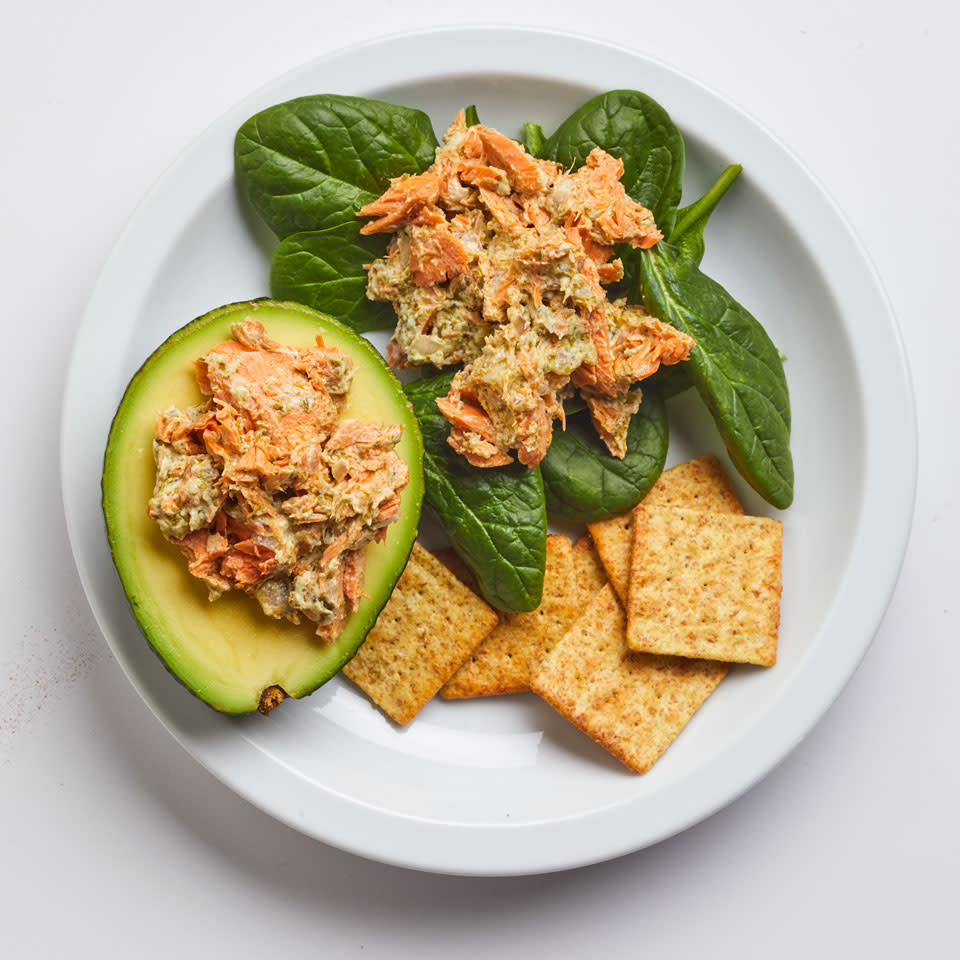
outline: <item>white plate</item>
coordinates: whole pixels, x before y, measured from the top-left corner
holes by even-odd
[[[62,445],[64,502],[73,550],[91,606],[114,653],[150,708],[195,758],[249,801],[310,836],[375,859],[430,870],[468,874],[516,874],[560,869],[611,858],[672,835],[722,807],[763,776],[805,735],[845,684],[873,636],[894,586],[908,534],[914,494],[916,429],[908,373],[894,318],[867,258],[838,211],[796,159],[767,132],[726,101],[689,78],[628,50],[576,37],[521,29],[483,28],[394,37],[355,47],[300,68],[256,93],[223,117],[186,151],[143,202],[119,241],[98,283],[78,335],[66,390]],[[588,97],[619,86],[644,90],[665,105],[686,135],[689,157],[684,199],[694,199],[727,162],[742,162],[745,171],[708,226],[706,268],[760,317],[785,355],[794,411],[795,504],[784,514],[784,591],[779,663],[772,670],[736,668],[648,775],[634,776],[530,694],[463,703],[431,703],[409,728],[395,728],[346,682],[334,680],[305,701],[287,703],[270,718],[226,719],[195,700],[165,672],[132,617],[111,562],[98,505],[102,454],[110,420],[126,384],[144,357],[171,331],[217,304],[266,294],[269,242],[242,210],[232,180],[232,139],[237,126],[260,108],[304,93],[335,92],[381,97],[427,109],[439,134],[459,107],[475,102],[484,120],[510,133],[530,119],[550,130]],[[722,447],[694,398],[684,398],[671,409],[671,462]],[[771,512],[740,484],[747,512]]]

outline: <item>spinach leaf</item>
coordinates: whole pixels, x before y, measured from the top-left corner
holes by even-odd
[[[544,143],[539,156],[558,162],[567,167],[580,167],[594,147],[600,147],[624,162],[623,185],[631,197],[652,211],[660,229],[666,236],[672,231],[681,194],[685,155],[682,136],[665,110],[649,96],[634,90],[614,90],[595,97],[575,111]]]
[[[351,220],[359,208],[379,197],[393,177],[421,172],[433,162],[437,141],[427,115],[418,110],[370,99],[327,94],[298,98],[268,108],[246,121],[235,136],[235,172],[241,188],[265,222],[279,238],[305,230],[318,230]]]
[[[518,463],[496,468],[474,468],[446,443],[451,426],[436,406],[436,399],[448,394],[453,374],[445,374],[408,383],[404,388],[420,423],[424,446],[425,498],[437,515],[457,551],[475,577],[482,596],[495,607],[507,611],[528,611],[537,608],[542,597],[547,529],[543,482],[539,469],[530,469]]]
[[[631,509],[645,496],[662,472],[667,454],[669,431],[664,403],[656,391],[645,389],[639,411],[632,417],[627,437],[627,451],[623,460],[613,457],[600,439],[585,413],[569,418],[566,431],[556,425],[551,445],[541,465],[548,508],[552,512],[587,522],[601,519]]]
[[[704,232],[707,221],[721,198],[742,170],[741,165],[729,165],[702,198],[678,211],[677,220],[669,240],[687,260],[699,265],[703,257],[705,247]],[[685,363],[668,366],[662,366],[648,382],[657,388],[665,400],[694,386]],[[639,258],[634,251],[624,278],[625,283],[632,281],[631,292],[639,289]]]
[[[704,231],[708,220],[719,201],[742,170],[741,165],[729,165],[701,199],[677,212],[676,223],[668,239],[681,253],[687,259],[699,265],[703,258],[705,246]]]
[[[523,125],[523,145],[527,152],[534,157],[538,157],[546,141],[546,136],[541,126],[537,124],[528,122]]]
[[[719,284],[701,272],[697,263],[663,240],[654,247],[641,252],[641,276],[644,301],[649,312],[693,337],[697,343],[690,355],[687,369],[712,415],[737,469],[764,498],[782,510],[793,500],[793,467],[789,444],[790,420],[789,396],[780,355],[760,323]]]
[[[357,332],[392,328],[397,320],[390,304],[370,300],[366,297],[367,275],[363,265],[385,255],[386,240],[382,235],[364,236],[360,234],[361,223],[353,221],[326,230],[297,233],[282,239],[274,250],[271,263],[270,282],[271,296],[283,300],[294,300],[335,317]]]
[[[476,106],[471,104],[465,108],[465,121],[467,126],[473,126],[480,123],[478,112]]]
[[[694,386],[688,371],[686,362],[670,365],[662,365],[644,384],[645,390],[648,385],[656,390],[664,400],[679,395]]]

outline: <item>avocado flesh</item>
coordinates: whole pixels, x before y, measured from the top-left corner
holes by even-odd
[[[355,653],[392,591],[415,540],[422,499],[422,441],[415,417],[396,379],[372,345],[336,321],[297,304],[264,300],[226,305],[204,315],[170,336],[146,361],[127,388],[111,428],[106,451],[103,480],[103,507],[113,558],[134,613],[148,639],[167,667],[192,693],[216,709],[228,713],[267,712],[285,696],[297,698],[310,693],[336,673]],[[403,437],[395,449],[411,470],[409,482],[402,492],[400,517],[388,527],[385,540],[366,547],[365,596],[337,639],[330,644],[315,636],[316,624],[305,621],[299,625],[266,617],[255,599],[233,590],[210,602],[206,585],[190,574],[180,549],[166,541],[146,512],[156,479],[152,448],[157,412],[171,406],[183,407],[204,402],[197,386],[193,361],[230,336],[232,323],[252,316],[262,322],[270,339],[286,345],[313,346],[319,333],[326,346],[340,348],[355,360],[355,374],[343,416],[403,425]]]

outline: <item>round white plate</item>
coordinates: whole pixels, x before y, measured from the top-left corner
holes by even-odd
[[[842,688],[869,644],[893,589],[908,535],[914,495],[916,430],[909,378],[895,320],[867,258],[837,209],[794,157],[757,123],[700,84],[634,52],[578,37],[518,29],[446,30],[379,40],[323,58],[283,77],[240,103],[191,146],[149,194],[122,235],[97,285],[78,335],[65,394],[62,445],[63,494],[71,541],[87,596],[111,648],[145,701],[185,748],[233,790],[304,833],[374,859],[423,869],[466,874],[515,874],[561,869],[612,858],[672,835],[722,807],[767,773],[810,729]],[[644,776],[633,775],[531,694],[428,706],[407,729],[393,726],[347,682],[335,679],[305,701],[286,703],[269,719],[221,717],[194,699],[165,671],[134,621],[111,561],[99,508],[101,462],[109,423],[129,378],[154,347],[184,322],[222,303],[266,295],[270,241],[238,201],[232,175],[232,135],[246,117],[271,104],[307,93],[334,92],[380,97],[426,109],[440,135],[459,107],[475,102],[484,121],[509,133],[534,120],[548,131],[590,96],[619,86],[644,90],[665,105],[685,134],[689,156],[684,201],[694,200],[727,163],[740,162],[745,169],[708,226],[705,268],[753,310],[785,355],[794,416],[795,504],[784,514],[784,589],[779,662],[773,669],[735,668],[657,764]],[[672,405],[670,463],[723,447],[695,397],[683,397]],[[747,512],[772,513],[750,490],[738,484]]]

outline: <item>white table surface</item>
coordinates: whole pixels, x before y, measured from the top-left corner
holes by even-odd
[[[413,0],[340,5],[287,0],[169,0],[162,4],[37,2],[6,11],[0,77],[4,91],[0,250],[7,314],[0,383],[11,467],[2,473],[6,522],[14,529],[1,556],[6,610],[0,646],[0,936],[6,950],[52,956],[224,956],[272,951],[338,957],[508,956],[941,957],[960,952],[956,907],[960,848],[956,689],[960,666],[956,560],[960,326],[953,301],[960,159],[955,106],[960,87],[955,42],[960,16],[948,0],[916,0],[909,4],[815,0],[793,5],[695,0],[597,5],[491,2],[464,12]],[[634,46],[706,82],[761,120],[803,159],[847,214],[878,267],[900,321],[915,380],[921,461],[914,527],[900,581],[873,645],[846,690],[806,740],[768,777],[728,808],[677,837],[613,862],[545,877],[470,879],[433,876],[368,862],[302,837],[239,799],[197,765],[163,730],[122,675],[88,610],[67,542],[59,493],[58,440],[62,383],[79,318],[104,260],[141,196],[190,140],[229,106],[276,75],[329,50],[372,36],[429,26],[473,22],[547,25]]]

